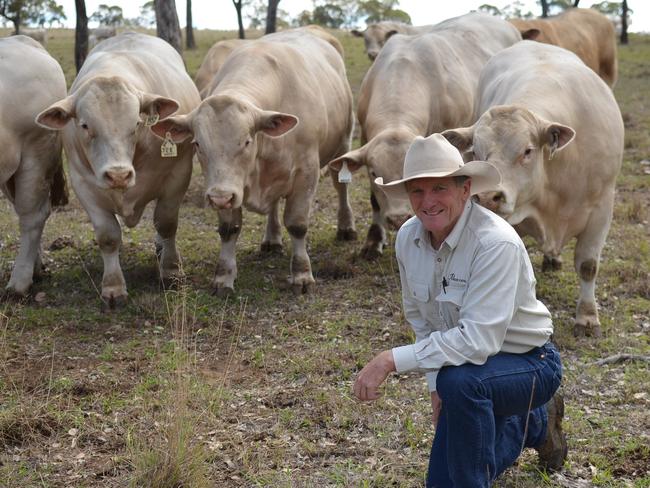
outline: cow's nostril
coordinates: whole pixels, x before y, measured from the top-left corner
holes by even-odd
[[[496,203],[500,203],[504,201],[504,194],[500,192],[498,192],[494,194],[493,198],[493,202]]]
[[[129,184],[133,178],[134,174],[133,170],[124,170],[108,171],[104,173],[104,178],[108,184],[112,188],[126,188]]]

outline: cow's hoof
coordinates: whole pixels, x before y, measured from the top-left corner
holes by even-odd
[[[357,231],[353,229],[339,229],[337,230],[336,239],[338,241],[356,241],[358,237]]]
[[[164,292],[164,290],[178,290],[180,287],[181,277],[177,276],[167,276],[169,277],[161,278],[160,281],[161,288]]]
[[[0,292],[0,302],[10,302],[17,303],[29,299],[29,292],[20,292],[11,287],[8,287]]]
[[[360,252],[360,256],[364,259],[368,261],[374,261],[380,258],[382,254],[382,252],[379,248],[375,247],[364,246]]]
[[[234,295],[234,290],[232,287],[224,286],[218,286],[213,289],[212,295],[215,296],[222,298],[226,298],[231,296]]]
[[[556,271],[560,270],[562,266],[562,262],[561,258],[555,257],[550,257],[544,254],[542,265],[542,272],[552,271]]]
[[[272,243],[268,241],[264,241],[260,246],[261,253],[266,254],[279,255],[283,254],[284,250],[282,243]]]
[[[315,282],[308,282],[306,283],[294,283],[291,287],[292,291],[295,296],[299,296],[305,294],[313,294],[315,287]]]
[[[574,326],[574,336],[579,338],[588,337],[600,338],[602,335],[602,331],[599,324],[582,324],[576,323]]]
[[[162,255],[163,247],[161,244],[156,243],[155,246],[155,254],[157,259],[160,260]]]
[[[127,300],[128,295],[120,295],[118,296],[102,297],[101,311],[104,313],[111,312],[125,307]]]

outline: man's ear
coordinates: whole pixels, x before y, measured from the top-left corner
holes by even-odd
[[[543,132],[543,138],[544,144],[548,145],[550,152],[549,159],[553,159],[555,153],[561,150],[575,138],[575,130],[570,127],[557,123],[550,123],[546,122]]]
[[[151,130],[154,134],[163,139],[165,138],[167,133],[169,133],[171,140],[175,143],[180,143],[193,136],[191,125],[188,115],[177,115],[179,116],[170,117],[160,121],[151,126]]]
[[[474,130],[473,126],[470,127],[445,130],[440,134],[444,137],[462,153],[472,146],[473,142],[473,134]]]
[[[62,130],[68,122],[75,116],[74,109],[74,103],[72,97],[69,96],[55,103],[37,115],[35,122],[42,127],[55,130]]]
[[[145,115],[145,120],[148,119],[161,120],[168,117],[177,111],[179,107],[179,103],[172,99],[142,92],[139,93],[140,103],[140,112]]]
[[[296,116],[289,114],[271,111],[260,111],[256,121],[255,127],[256,131],[261,131],[272,137],[278,137],[283,135],[290,131],[298,124],[299,120]]]
[[[328,163],[329,168],[334,171],[339,172],[344,161],[346,163],[349,170],[354,173],[366,164],[366,160],[367,144],[355,150],[353,150],[333,160]]]

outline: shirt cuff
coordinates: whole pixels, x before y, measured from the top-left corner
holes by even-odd
[[[396,369],[399,373],[417,369],[418,367],[415,351],[413,345],[407,345],[394,348],[392,350],[393,357]]]
[[[432,392],[437,390],[436,386],[437,378],[439,370],[435,370],[427,373],[426,376],[429,392]]]

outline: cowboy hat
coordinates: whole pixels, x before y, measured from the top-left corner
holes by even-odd
[[[403,178],[384,184],[382,177],[375,178],[375,183],[383,190],[387,197],[393,199],[408,200],[405,182],[419,178],[439,178],[461,176],[471,177],[471,195],[497,189],[501,179],[498,170],[491,164],[485,161],[472,161],[464,164],[461,154],[445,137],[437,133],[425,138],[418,135],[411,144],[405,156],[403,171]]]

